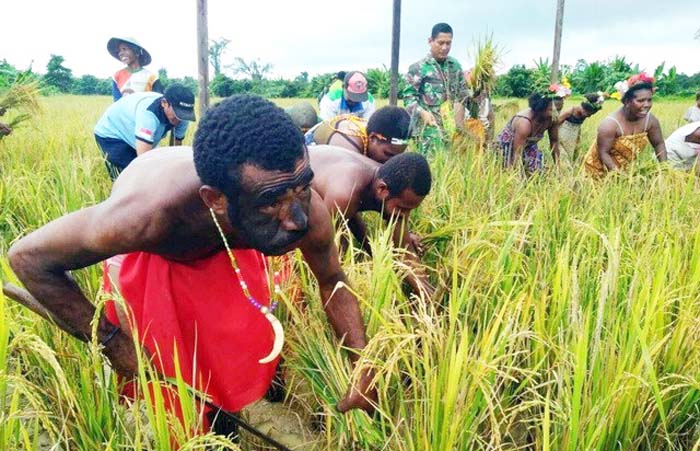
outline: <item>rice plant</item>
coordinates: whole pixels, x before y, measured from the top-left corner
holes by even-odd
[[[548,171],[525,181],[516,171],[502,171],[492,155],[465,144],[430,157],[434,180],[432,191],[412,218],[412,229],[422,235],[427,250],[424,260],[437,291],[434,302],[425,304],[409,294],[401,279],[408,269],[391,244],[390,228],[370,218],[372,257],[351,246],[341,258],[362,307],[371,339],[360,361],[375,368],[379,402],[374,418],[357,411],[342,416],[333,408],[355,376],[326,321],[315,282],[298,254],[292,257],[305,303],[288,300],[283,307],[288,342],[285,351],[285,375],[291,391],[285,404],[305,422],[315,421],[316,449],[401,451],[494,449],[581,450],[700,450],[700,274],[699,185],[696,177],[656,164],[650,150],[626,173],[595,182],[578,173],[559,173],[550,162]],[[149,367],[141,365],[141,383],[172,383],[183,396],[188,426],[178,425],[167,413],[156,389],[150,399],[125,402],[119,399],[119,384],[94,345],[82,344],[0,295],[0,449],[237,449],[230,441],[210,435],[196,436],[197,402],[181,381],[156,381]],[[19,130],[0,142],[0,253],[4,254],[12,240],[67,212],[99,202],[108,195],[109,181],[90,129],[111,99],[62,96],[42,100],[44,116],[36,118],[36,130]],[[654,109],[666,136],[678,126],[687,102],[657,101]],[[81,286],[99,304],[100,267],[74,272]],[[603,112],[583,125],[582,144],[591,143],[598,121],[618,105],[608,101]],[[4,256],[0,258],[2,279],[14,281]],[[244,436],[241,449],[263,449],[262,445]],[[496,115],[497,130],[510,118],[505,111]]]

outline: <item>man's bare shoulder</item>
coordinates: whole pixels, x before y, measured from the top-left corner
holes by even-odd
[[[191,148],[184,147],[153,149],[134,160],[118,178],[108,199],[96,206],[100,220],[112,224],[121,224],[118,228],[124,234],[129,235],[130,239],[146,243],[160,240],[174,223],[181,222],[187,219],[180,216],[198,202],[198,192],[201,182],[194,168]]]

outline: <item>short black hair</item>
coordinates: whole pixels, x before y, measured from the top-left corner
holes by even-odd
[[[621,100],[624,104],[625,103],[633,99],[635,92],[646,89],[653,91],[654,87],[652,83],[645,82],[641,82],[633,85],[625,93]]]
[[[371,115],[366,128],[367,134],[376,133],[383,135],[387,139],[395,138],[400,139],[408,139],[409,135],[410,117],[406,110],[400,107],[392,106],[386,106],[377,110]]]
[[[410,188],[417,196],[424,196],[428,194],[432,184],[430,168],[426,158],[419,154],[411,152],[407,152],[395,156],[390,159],[379,168],[377,175],[379,179],[383,180],[386,184],[391,197],[399,196],[405,189]]]
[[[304,156],[304,145],[303,136],[298,128],[284,111],[271,102],[261,97],[250,95],[236,95],[226,99],[208,110],[200,122],[194,138],[193,149],[195,167],[198,175],[203,183],[216,188],[228,196],[236,194],[240,189],[240,172],[242,165],[249,163],[265,170],[276,170],[293,172],[297,161]]]
[[[599,96],[597,93],[588,93],[583,95],[585,100],[580,104],[582,108],[590,113],[594,113],[600,110],[600,106],[597,104]]]
[[[534,92],[529,96],[528,100],[528,104],[531,109],[536,112],[541,112],[545,111],[548,106],[553,102],[552,98],[542,94],[538,92]]]
[[[445,23],[436,23],[432,28],[431,34],[431,38],[434,39],[441,33],[447,33],[452,35],[453,34],[453,30],[451,26],[449,24]]]
[[[338,71],[335,78],[339,80],[344,80],[345,77],[347,72],[345,71]]]

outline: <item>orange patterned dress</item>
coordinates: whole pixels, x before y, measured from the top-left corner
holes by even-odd
[[[605,118],[615,121],[619,128],[621,136],[617,137],[613,143],[610,153],[613,159],[620,168],[624,168],[637,158],[641,152],[649,143],[647,127],[648,129],[650,114],[647,115],[643,132],[626,135],[620,123],[614,117],[610,116]],[[601,178],[605,176],[609,170],[607,168],[599,158],[598,152],[597,139],[592,144],[584,159],[584,168],[587,174],[596,178]]]

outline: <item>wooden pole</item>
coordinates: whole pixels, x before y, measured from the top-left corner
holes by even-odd
[[[554,42],[553,57],[551,75],[551,83],[557,83],[559,76],[559,67],[561,48],[561,44],[563,24],[564,6],[565,0],[557,0],[557,8],[555,28]]]
[[[393,15],[392,38],[391,63],[390,101],[389,102],[391,106],[396,106],[398,97],[398,71],[399,59],[400,35],[401,0],[393,0]]]
[[[201,118],[206,112],[209,106],[209,102],[208,47],[208,43],[207,0],[196,0],[197,4],[197,44],[198,65],[199,103],[199,117]]]

